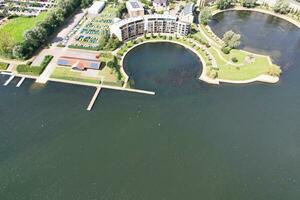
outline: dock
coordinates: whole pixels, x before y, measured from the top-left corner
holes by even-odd
[[[6,86],[13,80],[15,76],[13,75],[11,75],[9,79],[4,83],[4,86]]]
[[[24,82],[25,78],[26,77],[22,77],[16,86],[16,87],[20,87],[23,82]]]
[[[101,90],[101,86],[97,87],[97,88],[92,99],[91,100],[87,108],[87,111],[91,111],[96,100]]]

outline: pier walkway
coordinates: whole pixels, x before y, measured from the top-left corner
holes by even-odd
[[[24,82],[25,78],[26,77],[22,77],[16,86],[16,87],[20,87],[23,82]]]
[[[87,111],[91,111],[96,100],[101,90],[101,86],[97,87],[97,88],[92,99],[91,99],[90,103],[87,108]]]
[[[4,83],[4,86],[6,86],[13,80],[15,76],[13,75],[11,75],[9,79]]]

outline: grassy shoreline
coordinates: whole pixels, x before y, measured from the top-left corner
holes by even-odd
[[[210,79],[214,83],[218,83],[220,79],[225,83],[227,79],[229,83],[235,81],[238,83],[239,81],[244,82],[248,80],[255,80],[262,75],[266,76],[270,76],[270,82],[274,82],[276,77],[272,78],[268,73],[271,68],[281,69],[277,65],[273,64],[268,56],[259,55],[241,50],[235,49],[229,54],[225,54],[222,52],[220,47],[210,36],[206,35],[204,31],[198,30],[197,35],[201,39],[201,43],[193,38],[180,37],[180,38],[175,37],[161,36],[156,35],[153,37],[141,37],[133,41],[127,42],[121,47],[117,53],[121,57],[121,61],[127,53],[132,49],[137,46],[144,43],[151,42],[174,42],[182,45],[194,51],[200,58],[203,64],[203,71],[201,75],[206,80]],[[232,56],[238,58],[238,62],[234,63],[231,60]]]

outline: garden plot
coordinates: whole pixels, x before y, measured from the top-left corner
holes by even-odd
[[[77,34],[71,44],[70,47],[80,48],[87,49],[97,49],[99,45],[99,39],[103,36],[107,36],[110,34],[109,31],[109,26],[113,23],[113,19],[116,17],[116,13],[117,9],[113,8],[109,5],[103,10],[103,12],[102,13],[94,17],[90,16],[89,15],[87,20]]]

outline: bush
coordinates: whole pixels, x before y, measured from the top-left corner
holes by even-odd
[[[225,47],[221,47],[223,48],[221,49],[224,54],[229,54],[231,50],[231,48],[227,46],[223,46]]]
[[[200,11],[199,18],[199,22],[202,24],[206,25],[212,18],[212,13],[210,8],[206,7],[205,7]]]
[[[53,58],[53,56],[51,55],[46,55],[40,66],[42,69],[43,67],[43,71],[45,67],[46,68]]]
[[[282,72],[282,70],[277,66],[271,66],[273,67],[269,67],[267,73],[268,75],[276,77],[279,77]]]
[[[69,45],[68,48],[80,49],[87,50],[96,51],[101,50],[97,47],[87,47],[79,45]]]
[[[254,8],[256,5],[256,0],[243,0],[242,5],[243,7],[250,8]]]
[[[211,78],[214,79],[216,79],[218,76],[218,71],[217,71],[214,69],[210,67],[207,71],[206,75]]]
[[[218,0],[217,3],[217,8],[221,10],[227,9],[231,7],[232,7],[235,2],[235,0]]]
[[[274,12],[282,14],[288,14],[290,11],[289,4],[286,2],[282,0],[278,0],[274,6],[273,8]]]
[[[239,60],[235,57],[234,56],[231,60],[233,61],[231,62],[237,63],[238,61]]]
[[[9,64],[8,63],[0,62],[0,70],[6,70],[8,68]]]
[[[113,61],[109,61],[108,63],[107,61],[107,66],[111,69],[115,68],[114,67],[114,62]]]
[[[53,58],[54,57],[50,55],[46,55],[40,66],[33,66],[26,64],[18,65],[17,68],[17,72],[19,73],[23,73],[31,75],[36,75],[34,76],[40,75],[51,61]]]

